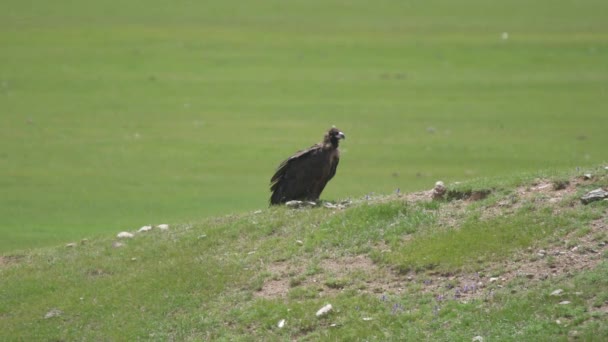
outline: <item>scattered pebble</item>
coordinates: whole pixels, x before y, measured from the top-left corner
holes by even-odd
[[[302,240],[296,240],[296,244],[302,246],[304,244]]]
[[[64,313],[60,310],[55,308],[53,308],[45,314],[44,319],[49,319],[55,317],[61,316]]]
[[[141,233],[142,232],[147,232],[151,230],[152,230],[152,226],[150,225],[145,225],[147,226],[143,226],[137,231]]]
[[[583,175],[583,179],[585,180],[589,180],[593,178],[592,174],[588,173],[587,173]]]
[[[257,210],[252,213],[257,214],[263,213],[262,212],[262,210]]]
[[[601,188],[599,188],[589,192],[580,198],[582,203],[584,204],[588,204],[595,201],[605,199],[603,198],[608,198],[608,192]]]
[[[285,203],[286,206],[292,208],[299,208],[312,207],[316,206],[316,202],[306,201],[293,200]]]
[[[370,321],[374,319],[370,317],[369,317],[365,317],[364,316],[363,321]]]
[[[484,340],[482,336],[475,336],[474,338],[473,336],[472,342],[483,342]]]
[[[132,233],[128,232],[121,232],[117,234],[117,238],[132,238],[135,236]]]
[[[563,292],[563,290],[562,289],[558,289],[554,291],[549,295],[554,296],[560,296]]]
[[[72,248],[76,246],[76,243],[69,243],[64,247],[68,248]]]
[[[283,328],[285,325],[286,321],[287,320],[283,319],[279,321],[277,325],[279,329],[280,328]]]
[[[563,301],[558,304],[562,305],[567,305],[571,303],[570,301]]]
[[[499,278],[495,277],[491,277],[489,280],[490,283],[495,282],[499,280]]]
[[[442,199],[447,190],[443,182],[441,181],[437,181],[433,189],[432,196],[433,199]]]
[[[324,306],[316,312],[316,316],[319,317],[325,315],[333,310],[333,308],[331,304],[328,304]]]
[[[160,224],[155,227],[157,228],[164,231],[164,230],[168,230],[169,229],[169,225],[167,224]]]

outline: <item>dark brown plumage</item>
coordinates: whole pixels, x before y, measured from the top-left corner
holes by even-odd
[[[340,139],[345,139],[345,135],[338,129],[334,127],[329,130],[325,135],[323,141],[295,154],[281,163],[274,174],[271,179],[271,190],[272,194],[270,200],[271,205],[281,204],[293,200],[317,201],[326,185],[334,176],[339,162],[339,152],[338,147]]]

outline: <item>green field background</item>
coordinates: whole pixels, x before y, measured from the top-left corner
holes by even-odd
[[[430,189],[439,178],[447,182],[540,169],[583,167],[608,161],[608,1],[315,1],[44,1],[4,0],[0,7],[0,252],[66,242],[75,239],[136,229],[145,224],[189,222],[213,215],[266,208],[269,195],[268,181],[278,163],[295,151],[319,141],[326,129],[335,124],[347,134],[337,175],[321,197],[330,201],[373,193]]]

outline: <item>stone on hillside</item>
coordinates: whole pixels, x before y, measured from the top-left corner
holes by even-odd
[[[333,308],[331,304],[328,304],[324,306],[316,312],[316,316],[319,317],[327,314],[332,311]]]
[[[563,301],[558,304],[562,305],[567,305],[571,303],[570,301]]]
[[[142,232],[147,232],[151,230],[152,230],[152,226],[150,225],[145,225],[147,226],[143,226],[137,231],[141,233]]]
[[[563,292],[563,290],[562,289],[558,289],[554,291],[549,295],[554,296],[560,296]]]
[[[169,229],[169,225],[167,224],[160,224],[155,227],[157,228],[164,231],[164,230],[168,230]]]
[[[483,342],[484,340],[482,336],[475,336],[474,338],[473,336],[472,342]]]
[[[72,248],[76,246],[76,243],[69,243],[64,247],[68,248]]]
[[[132,233],[128,232],[121,232],[117,234],[117,238],[132,238],[135,236]]]
[[[447,190],[443,182],[441,181],[437,181],[434,186],[432,194],[432,198],[436,200],[441,199],[443,199],[445,194]]]
[[[283,328],[285,325],[286,321],[287,320],[283,319],[279,321],[277,326],[279,327],[277,328]]]
[[[580,198],[583,204],[587,204],[596,201],[608,198],[608,192],[601,188],[599,188],[589,192]]]
[[[299,208],[312,207],[316,206],[316,202],[306,201],[293,200],[285,203],[286,206],[292,208]]]

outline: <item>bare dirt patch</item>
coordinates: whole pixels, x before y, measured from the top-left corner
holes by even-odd
[[[302,266],[297,267],[291,266],[284,262],[271,264],[266,269],[272,274],[264,283],[260,291],[254,293],[258,297],[271,299],[287,297],[290,291],[299,287],[312,287],[317,290],[320,296],[332,296],[344,290],[354,288],[363,293],[375,293],[398,292],[403,290],[406,279],[387,268],[376,264],[367,255],[357,255],[324,259],[317,261],[310,260],[307,268],[316,268],[314,272],[306,272],[306,268]]]
[[[19,264],[25,257],[26,256],[20,255],[7,255],[5,256],[0,256],[0,267],[7,267],[13,265]]]

